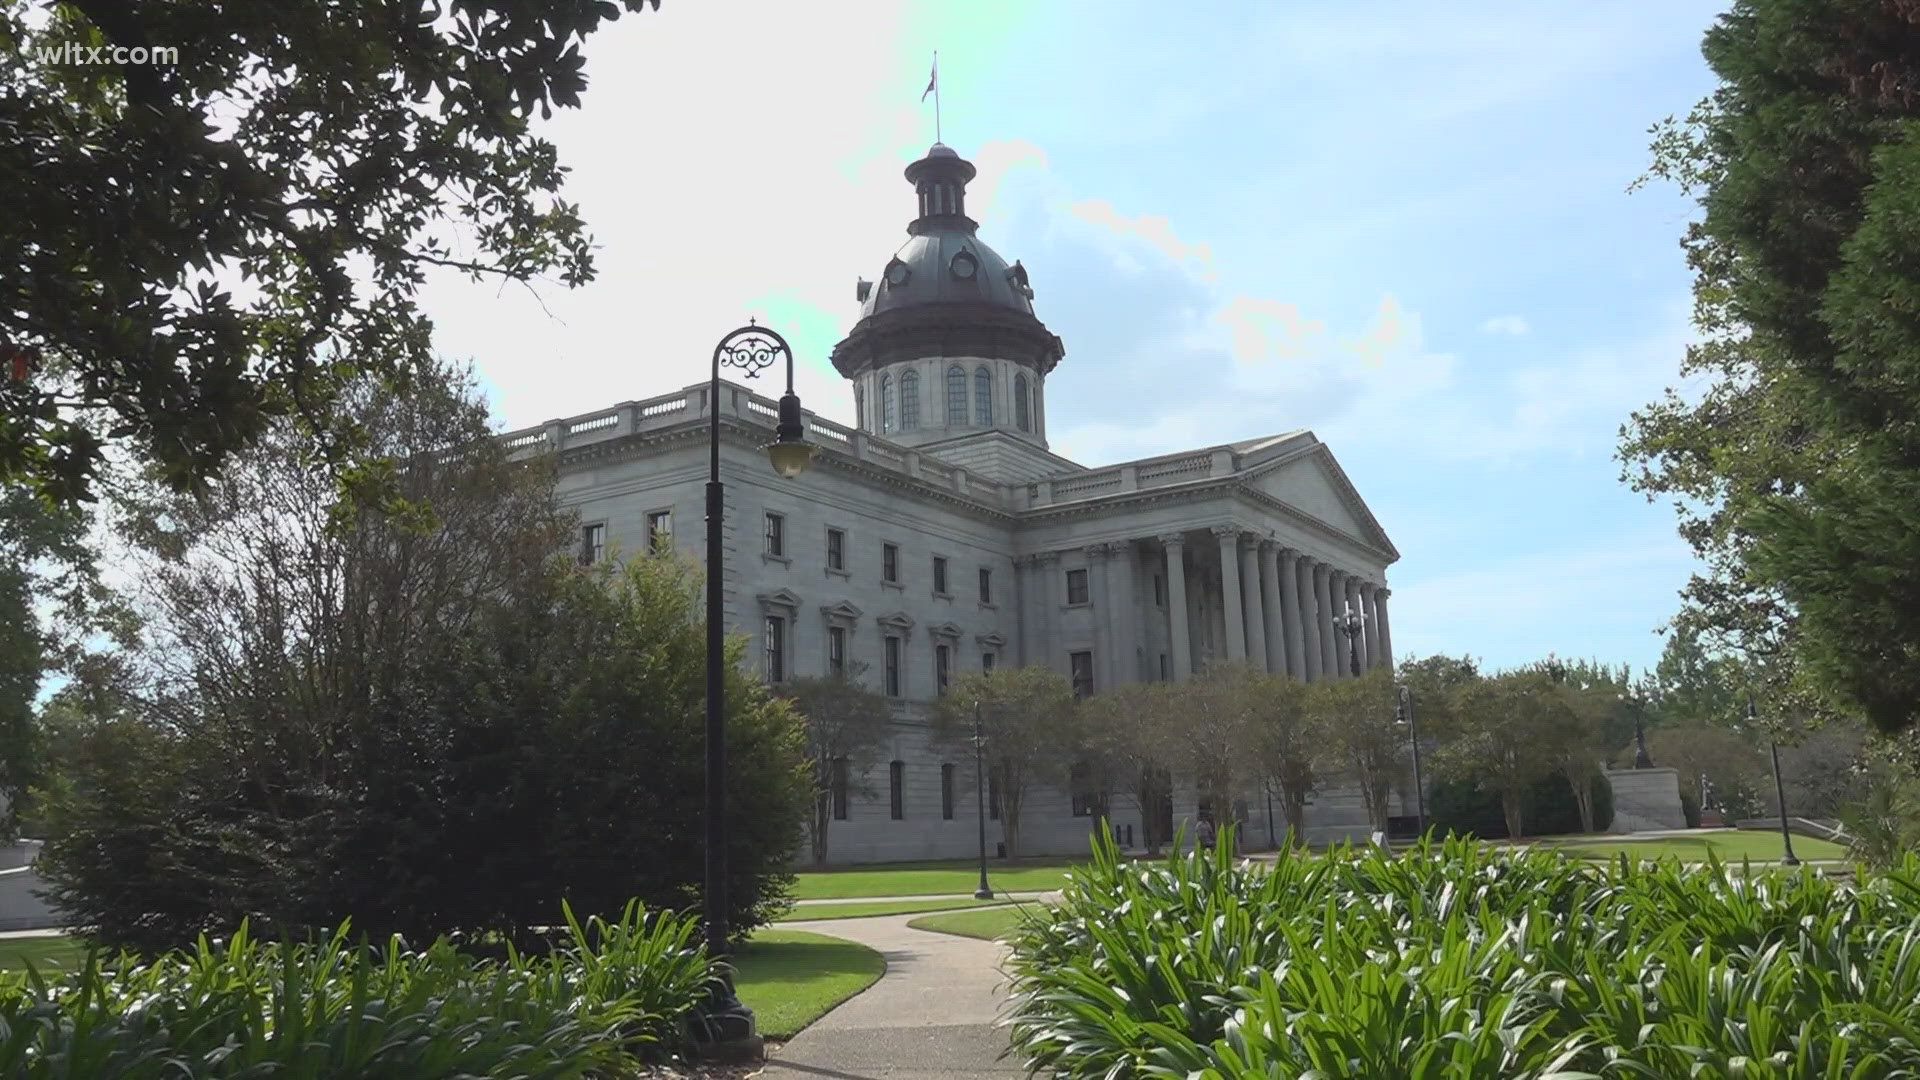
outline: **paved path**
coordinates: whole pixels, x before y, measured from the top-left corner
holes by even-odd
[[[867,990],[842,1004],[769,1056],[763,1080],[868,1080],[882,1077],[903,1080],[952,1080],[1025,1076],[1014,1059],[998,1057],[1008,1046],[1006,1031],[993,1026],[1005,1001],[1004,979],[999,970],[1006,949],[997,943],[911,929],[906,925],[919,914],[808,922],[783,922],[780,929],[810,930],[858,942],[883,953],[887,964],[885,975]]]

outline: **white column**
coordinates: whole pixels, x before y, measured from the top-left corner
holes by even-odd
[[[1108,573],[1114,601],[1110,606],[1110,634],[1113,641],[1116,661],[1110,684],[1114,686],[1126,685],[1140,681],[1138,650],[1138,612],[1136,592],[1137,566],[1133,541],[1119,541],[1112,545]]]
[[[1113,639],[1108,622],[1112,605],[1109,583],[1108,547],[1104,542],[1086,546],[1084,550],[1088,573],[1088,595],[1092,608],[1090,612],[1091,651],[1094,664],[1094,687],[1097,692],[1110,686],[1114,682]]]
[[[1317,584],[1319,572],[1313,560],[1303,555],[1298,558],[1296,580],[1299,592],[1300,618],[1303,655],[1303,670],[1308,681],[1317,682],[1324,678],[1324,654],[1318,616]]]
[[[1239,528],[1231,526],[1217,526],[1212,530],[1218,542],[1221,568],[1223,613],[1228,661],[1244,662],[1247,656],[1247,643],[1240,581]]]
[[[1028,554],[1019,556],[1015,560],[1020,606],[1020,662],[1026,667],[1046,664],[1046,621],[1043,613],[1046,585],[1037,556]]]
[[[1337,632],[1332,621],[1331,586],[1331,567],[1324,563],[1316,562],[1313,568],[1316,622],[1320,637],[1321,671],[1323,678],[1336,679],[1340,677],[1336,640]]]
[[[1261,586],[1261,603],[1264,620],[1267,671],[1274,674],[1285,674],[1289,673],[1282,615],[1277,545],[1271,539],[1263,539],[1257,545]]]
[[[1036,556],[1037,570],[1043,583],[1042,598],[1044,636],[1043,665],[1067,674],[1067,661],[1064,644],[1063,621],[1065,599],[1065,585],[1058,552],[1043,552]]]
[[[1366,651],[1364,659],[1369,670],[1379,666],[1380,660],[1378,612],[1376,602],[1376,586],[1371,583],[1364,583],[1360,589],[1360,606],[1366,622]]]
[[[1285,671],[1294,678],[1302,682],[1309,680],[1301,618],[1301,587],[1300,578],[1303,570],[1297,551],[1281,547],[1276,553],[1282,600],[1281,604],[1283,639],[1285,654]]]
[[[1191,644],[1187,605],[1184,547],[1184,537],[1178,533],[1159,536],[1165,552],[1168,599],[1168,611],[1172,657],[1172,676],[1175,681],[1184,681],[1191,677]]]
[[[1265,606],[1262,588],[1265,577],[1262,571],[1259,542],[1249,538],[1249,542],[1241,550],[1241,583],[1244,597],[1247,661],[1255,670],[1268,671]]]
[[[1392,590],[1384,586],[1378,586],[1375,593],[1375,604],[1378,615],[1378,625],[1380,629],[1380,649],[1382,660],[1390,669],[1394,663],[1391,644],[1390,625],[1387,602]]]
[[[1345,596],[1345,605],[1342,611],[1350,611],[1357,616],[1361,614],[1361,608],[1359,591],[1360,583],[1356,577],[1348,574],[1343,583],[1343,589]],[[1362,617],[1359,634],[1350,638],[1349,648],[1357,653],[1360,663],[1362,674],[1367,670],[1367,654],[1366,635],[1368,626]],[[1349,665],[1349,675],[1353,670]]]

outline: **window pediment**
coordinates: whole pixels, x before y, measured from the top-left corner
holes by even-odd
[[[897,611],[877,616],[876,621],[884,632],[897,634],[903,637],[908,636],[914,625],[914,620],[903,612]]]
[[[1006,643],[1006,637],[997,631],[993,631],[976,635],[976,641],[979,645],[997,650],[1004,647]]]
[[[840,625],[853,629],[864,612],[848,601],[843,600],[832,604],[822,605],[820,609],[825,620],[831,625]]]
[[[772,614],[781,614],[792,615],[801,604],[801,598],[790,590],[785,588],[780,588],[768,593],[759,594],[757,598],[763,609]]]
[[[932,637],[952,640],[957,640],[962,634],[962,629],[951,621],[929,626],[928,631]]]

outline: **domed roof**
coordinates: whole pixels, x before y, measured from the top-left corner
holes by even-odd
[[[1025,269],[1013,270],[998,254],[967,230],[941,228],[915,235],[899,248],[872,286],[861,306],[861,318],[912,305],[955,302],[985,302],[1028,314],[1034,313],[1028,289],[1021,285]]]
[[[918,192],[919,214],[908,226],[909,237],[873,281],[861,280],[856,291],[862,314],[850,333],[834,350],[833,363],[846,376],[918,355],[999,355],[1049,371],[1064,353],[1058,337],[1049,333],[1034,315],[1033,294],[1025,268],[1017,261],[1012,266],[976,236],[977,223],[965,215],[965,188],[977,169],[944,144],[935,143],[926,156],[908,165],[904,174]]]

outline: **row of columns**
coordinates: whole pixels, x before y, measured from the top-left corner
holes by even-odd
[[[1358,647],[1361,670],[1392,663],[1387,601],[1390,590],[1260,535],[1225,526],[1211,530],[1219,551],[1226,659],[1307,681],[1347,677],[1351,670],[1350,647]],[[1115,685],[1160,677],[1158,670],[1141,671],[1139,608],[1135,591],[1136,548],[1132,540],[1093,545],[1086,549],[1089,595],[1095,598],[1092,643],[1101,685]],[[1021,589],[1024,661],[1067,670],[1068,658],[1059,616],[1067,604],[1065,577],[1058,552],[1024,556],[1016,562],[1029,572]],[[1189,612],[1187,558],[1187,533],[1159,535],[1164,555],[1171,679],[1182,680],[1192,677],[1194,635]],[[1339,625],[1347,609],[1361,612],[1360,632],[1352,645]]]
[[[1307,681],[1350,676],[1352,650],[1357,648],[1362,671],[1392,662],[1386,603],[1390,590],[1268,539],[1228,525],[1211,529],[1219,549],[1226,634],[1226,659]],[[1175,680],[1191,677],[1191,630],[1187,624],[1185,534],[1160,536],[1165,553]],[[1339,622],[1348,610],[1360,612],[1362,622],[1357,638],[1350,643]]]

